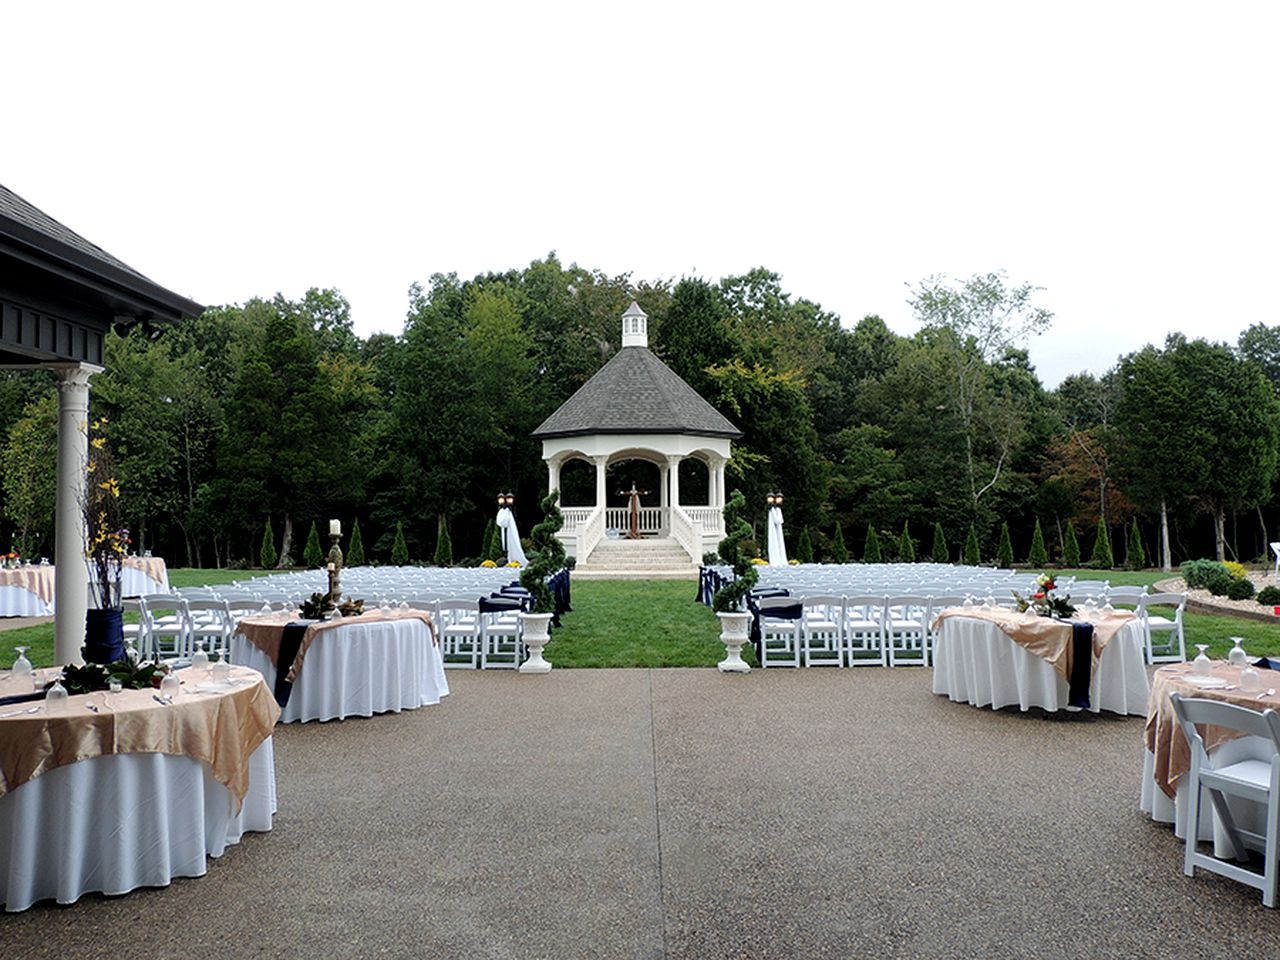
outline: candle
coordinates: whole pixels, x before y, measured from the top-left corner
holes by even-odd
[[[335,570],[335,565],[332,561],[327,565],[327,569],[331,572]]]
[[[341,532],[341,527],[339,519],[330,519],[329,532],[331,536],[340,536]]]

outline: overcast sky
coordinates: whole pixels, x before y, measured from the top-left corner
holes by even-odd
[[[1102,372],[1123,354],[1174,331],[1231,341],[1252,322],[1280,323],[1273,287],[1280,258],[1278,3],[693,3],[173,3],[169,3],[9,4],[5,11],[2,183],[156,281],[208,305],[332,285],[348,297],[358,332],[401,331],[410,283],[437,273],[519,269],[554,249],[563,261],[646,279],[733,275],[762,264],[782,275],[785,288],[840,314],[847,326],[874,312],[903,334],[913,330],[906,285],[936,273],[958,278],[995,269],[1045,288],[1036,301],[1057,313],[1053,327],[1029,346],[1046,385],[1082,368]]]

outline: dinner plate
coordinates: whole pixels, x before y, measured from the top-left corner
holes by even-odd
[[[1181,678],[1186,682],[1205,689],[1219,689],[1227,687],[1228,683],[1226,679],[1215,676],[1202,676],[1191,674]]]

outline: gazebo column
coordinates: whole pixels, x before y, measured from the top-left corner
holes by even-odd
[[[557,459],[549,459],[547,462],[549,481],[548,493],[552,493],[558,489],[560,484],[561,461]]]
[[[83,505],[87,480],[89,379],[102,368],[83,364],[52,367],[58,378],[59,404],[55,515],[55,665],[79,662],[83,643],[88,599],[89,577],[85,556],[87,536]]]
[[[596,505],[602,508],[607,507],[606,480],[606,469],[608,460],[607,456],[597,456],[592,458],[596,468]]]
[[[679,465],[683,458],[679,456],[672,456],[667,456],[668,472],[670,479],[670,505],[677,508],[680,504],[679,481]]]
[[[668,486],[669,467],[664,463],[658,465],[660,481],[659,486],[661,532],[666,533],[669,529],[668,509],[669,505]]]

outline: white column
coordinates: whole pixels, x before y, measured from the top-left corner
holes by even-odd
[[[560,461],[552,459],[547,461],[548,472],[549,476],[549,484],[548,493],[552,493],[558,489],[560,481],[560,475],[561,465]]]
[[[721,460],[716,467],[717,479],[718,501],[716,505],[722,509],[727,501],[727,492],[725,488],[725,470],[726,460]]]
[[[669,475],[669,468],[664,464],[659,464],[660,479],[659,488],[660,501],[661,533],[666,535],[670,528],[669,513],[668,479]]]
[[[90,365],[71,364],[54,367],[59,395],[58,443],[56,470],[55,533],[55,665],[81,662],[80,652],[84,641],[89,579],[85,555],[87,537],[83,506],[87,479],[89,378],[103,368]]]
[[[683,458],[678,456],[668,456],[667,460],[670,479],[670,505],[677,508],[680,504],[679,481],[679,464]]]
[[[604,456],[597,456],[593,458],[596,468],[596,505],[603,508],[607,505],[606,484],[606,469],[608,457]]]

